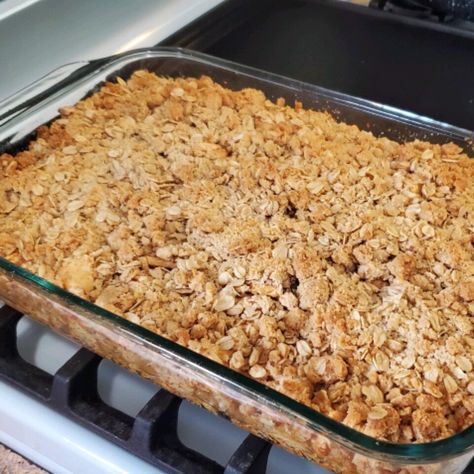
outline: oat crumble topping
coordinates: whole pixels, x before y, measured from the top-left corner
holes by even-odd
[[[169,79],[139,70],[127,82],[107,83],[98,93],[61,112],[61,118],[42,128],[26,152],[0,155],[0,255],[94,303],[258,380],[327,415],[369,435],[396,442],[424,442],[447,437],[471,425],[474,420],[474,249],[474,163],[455,144],[437,145],[424,142],[397,143],[337,121],[329,114],[287,106],[281,98],[274,104],[258,90],[229,91],[206,77]]]

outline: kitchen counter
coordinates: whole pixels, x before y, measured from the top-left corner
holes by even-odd
[[[0,444],[0,473],[11,474],[45,474],[46,472],[28,461],[16,453],[8,449],[4,446]]]

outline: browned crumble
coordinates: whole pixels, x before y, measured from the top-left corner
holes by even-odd
[[[26,152],[0,156],[0,255],[92,302],[256,379],[329,416],[374,437],[399,442],[423,442],[447,437],[471,425],[474,419],[473,325],[474,305],[474,163],[454,144],[438,145],[417,141],[401,144],[335,121],[330,114],[286,106],[281,98],[275,105],[258,90],[229,91],[206,77],[170,79],[139,70],[128,82],[107,83],[101,91],[62,112],[62,117],[48,127],[42,127]]]
[[[4,445],[0,444],[0,474],[48,474],[44,470],[32,464],[22,457],[16,453],[5,447]]]

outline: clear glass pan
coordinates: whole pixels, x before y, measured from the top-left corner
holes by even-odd
[[[0,258],[0,299],[103,356],[109,358],[177,394],[214,412],[223,414],[240,426],[336,472],[425,473],[460,473],[474,456],[474,426],[448,439],[424,444],[396,444],[379,441],[351,429],[265,386],[75,296],[17,266]],[[216,81],[232,89],[251,87],[262,90],[271,100],[283,96],[289,104],[299,99],[305,107],[328,110],[342,120],[379,135],[404,141],[417,138],[437,143],[454,142],[472,155],[471,145],[474,133],[405,112],[197,53],[174,48],[155,48],[130,52],[119,56],[64,66],[0,104],[0,152],[17,152],[29,142],[36,128],[57,116],[59,108],[72,104],[96,90],[103,82],[117,77],[128,78],[136,69],[147,69],[160,75],[173,76],[192,76],[209,75]]]

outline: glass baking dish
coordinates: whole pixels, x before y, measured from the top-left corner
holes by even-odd
[[[22,311],[102,356],[106,357],[188,400],[227,417],[239,426],[333,471],[344,473],[461,473],[474,455],[474,426],[452,437],[436,442],[420,444],[397,444],[380,441],[362,434],[311,409],[259,383],[94,305],[5,260],[0,258],[0,298],[10,305]],[[72,63],[57,70],[0,104],[0,152],[15,152],[22,149],[34,135],[34,129],[58,116],[58,109],[72,104],[97,90],[105,80],[113,80],[119,76],[126,79],[137,69],[147,69],[160,75],[173,76],[199,76],[203,74],[232,89],[251,87],[262,90],[271,100],[283,96],[289,104],[299,99],[305,107],[328,110],[339,118],[376,134],[404,141],[418,138],[438,143],[455,142],[472,156],[473,133],[409,113],[193,52],[174,48],[155,48],[135,51],[112,57],[89,62]]]

